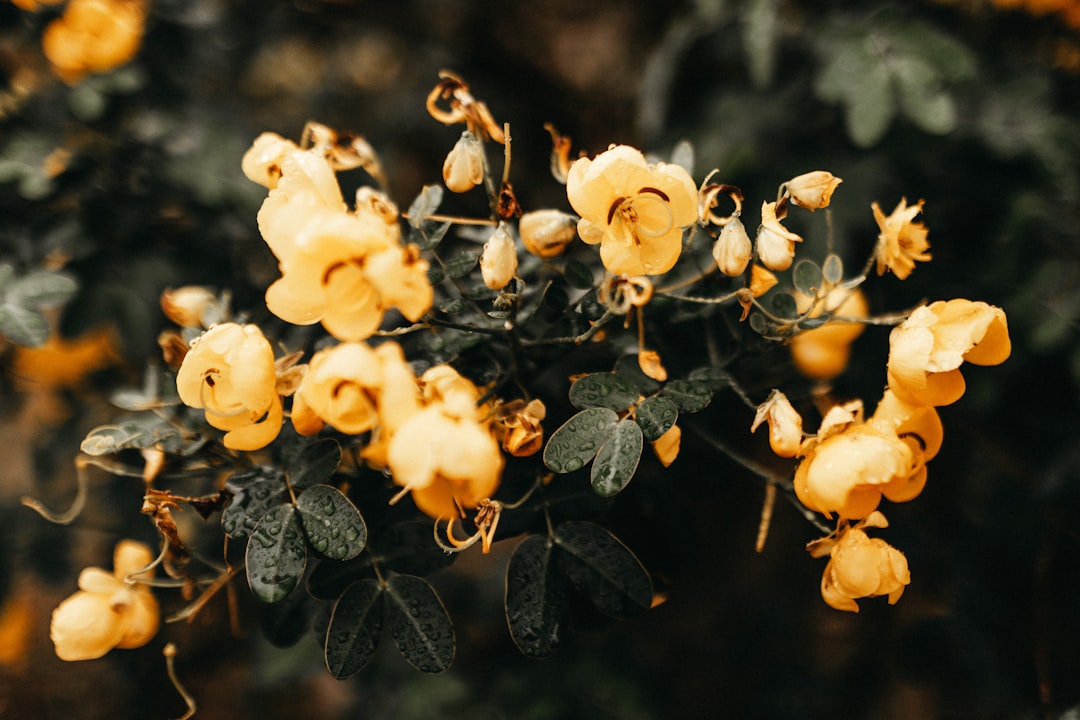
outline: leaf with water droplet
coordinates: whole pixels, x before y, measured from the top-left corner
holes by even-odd
[[[609,531],[593,523],[571,521],[558,525],[552,538],[560,551],[557,556],[560,566],[576,589],[588,596],[599,611],[615,617],[630,617],[641,614],[652,605],[652,585],[648,574],[633,553]]]
[[[340,445],[333,438],[322,438],[309,444],[305,445],[298,455],[287,463],[289,470],[289,481],[293,488],[298,490],[323,483],[330,479],[340,463],[341,455]]]
[[[661,436],[674,425],[678,417],[678,409],[673,401],[661,396],[654,396],[645,399],[638,407],[635,414],[636,421],[642,431],[645,440],[653,441]]]
[[[277,602],[291,593],[303,576],[307,560],[307,547],[295,507],[289,503],[273,507],[256,525],[249,539],[246,551],[246,568],[249,584],[254,594],[264,602]]]
[[[307,632],[311,618],[311,607],[310,598],[304,593],[291,593],[280,602],[263,604],[259,608],[259,625],[264,637],[275,647],[285,648],[294,646]]]
[[[455,639],[453,627],[447,611],[432,586],[424,578],[408,575],[393,575],[388,581],[386,589],[386,620],[398,649],[412,667],[424,672],[434,673],[444,671],[450,667],[455,653]]]
[[[280,468],[269,466],[259,466],[233,473],[225,483],[225,488],[231,492],[233,496],[229,505],[223,510],[221,519],[223,531],[231,538],[241,538],[249,536],[259,521],[271,508],[287,501],[288,496],[284,480],[284,473]]]
[[[356,582],[347,587],[335,603],[325,636],[324,647],[325,662],[330,675],[337,679],[344,679],[360,671],[374,655],[379,642],[385,615],[383,586],[376,579],[368,578]]]
[[[512,639],[524,655],[531,658],[546,658],[554,653],[560,641],[559,632],[566,612],[569,590],[566,576],[558,570],[554,554],[554,543],[546,536],[534,535],[527,538],[517,546],[507,568],[505,596],[505,612]]]
[[[400,574],[422,576],[450,566],[457,558],[459,554],[443,552],[432,540],[432,525],[430,521],[411,521],[396,524],[381,531],[368,547],[378,565]]]
[[[667,383],[661,392],[661,396],[668,398],[673,402],[681,413],[694,413],[704,409],[711,401],[714,392],[707,383],[693,380],[675,380]]]
[[[583,410],[572,417],[554,432],[546,445],[543,456],[544,463],[552,471],[560,474],[574,471],[583,467],[594,457],[609,434],[619,420],[617,413],[608,408],[596,407]]]
[[[569,392],[569,399],[574,406],[582,409],[598,407],[607,408],[617,412],[624,410],[636,402],[639,397],[637,390],[628,382],[614,373],[592,373],[578,378],[572,385]]]
[[[308,488],[297,499],[296,507],[306,536],[316,550],[331,559],[344,561],[356,557],[363,549],[367,541],[367,527],[358,510],[348,498],[333,486],[319,484]]]
[[[605,440],[596,457],[592,467],[590,481],[593,488],[599,495],[606,497],[612,496],[622,491],[632,478],[638,465],[643,447],[643,437],[641,427],[628,417],[617,423]]]

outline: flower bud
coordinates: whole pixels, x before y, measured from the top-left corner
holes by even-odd
[[[770,270],[781,271],[788,269],[792,263],[795,251],[795,242],[801,242],[802,238],[797,234],[788,230],[781,224],[777,214],[777,202],[765,202],[762,207],[761,220],[756,239],[756,248],[761,263]]]
[[[462,193],[467,191],[480,184],[484,177],[484,157],[482,144],[472,133],[465,131],[445,159],[443,170],[443,176],[446,187],[453,192]]]
[[[770,446],[779,457],[794,457],[798,452],[802,443],[802,419],[783,392],[774,389],[767,400],[758,406],[755,417],[750,432],[754,432],[763,421],[768,423]]]
[[[744,226],[738,217],[732,217],[723,227],[717,240],[712,249],[712,253],[721,272],[730,277],[740,276],[746,269],[752,254],[752,245]]]
[[[241,170],[249,180],[269,189],[274,189],[282,175],[282,168],[285,156],[289,153],[298,149],[295,143],[275,133],[269,132],[264,132],[257,137],[250,148],[246,151],[241,161]]]
[[[481,272],[485,285],[492,290],[501,290],[512,280],[517,270],[518,265],[514,240],[505,223],[500,222],[496,230],[485,244],[480,261]]]
[[[797,176],[786,183],[787,191],[792,202],[797,205],[812,211],[829,206],[832,193],[842,181],[827,171],[814,171]]]
[[[162,310],[169,319],[181,327],[190,328],[206,327],[222,318],[205,318],[208,310],[214,308],[216,299],[214,294],[208,288],[200,286],[185,286],[175,289],[169,288],[162,292],[160,300]]]
[[[524,214],[519,221],[519,231],[523,242],[527,250],[538,257],[547,258],[561,255],[577,235],[577,218],[567,213],[552,209],[545,209]]]

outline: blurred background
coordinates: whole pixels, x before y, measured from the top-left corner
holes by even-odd
[[[132,60],[105,72],[58,78],[42,45],[46,28],[64,14],[64,4],[0,3],[0,262],[17,275],[61,269],[79,283],[63,313],[45,314],[53,339],[31,351],[12,338],[11,298],[5,299],[0,357],[0,714],[5,720],[179,717],[186,708],[167,678],[161,647],[178,644],[177,673],[199,702],[199,718],[920,718],[1080,718],[1080,535],[1080,402],[1080,4],[1074,0],[802,1],[437,0],[365,1],[149,0],[143,38]],[[832,611],[818,595],[823,563],[807,556],[804,543],[820,535],[789,503],[779,502],[763,553],[753,550],[764,489],[759,479],[713,453],[699,435],[743,433],[750,420],[722,401],[695,418],[667,482],[667,509],[647,519],[623,518],[627,541],[649,568],[661,568],[668,600],[640,618],[569,634],[554,659],[528,661],[513,647],[502,613],[503,578],[512,543],[501,543],[489,557],[466,552],[449,572],[434,577],[458,630],[454,667],[437,677],[416,673],[390,648],[351,681],[330,679],[313,636],[284,651],[260,638],[254,603],[240,597],[248,618],[235,638],[222,602],[190,624],[170,625],[148,646],[77,664],[57,660],[48,637],[48,617],[86,565],[109,565],[114,540],[127,534],[154,543],[153,528],[138,513],[142,483],[94,473],[87,513],[68,528],[51,525],[19,503],[26,493],[63,508],[74,494],[74,460],[86,431],[115,417],[108,392],[140,381],[143,366],[159,354],[160,290],[189,283],[231,288],[235,305],[260,317],[263,289],[278,273],[254,220],[265,191],[242,177],[239,159],[257,134],[271,130],[296,140],[309,119],[365,136],[381,155],[393,197],[406,208],[424,184],[434,183],[460,129],[440,126],[423,108],[442,68],[456,71],[513,133],[512,181],[524,209],[567,208],[564,190],[549,174],[550,123],[589,155],[623,142],[666,156],[683,139],[693,144],[697,182],[709,173],[744,190],[751,208],[799,172],[826,168],[845,181],[834,196],[833,241],[854,268],[870,253],[877,231],[868,207],[922,199],[934,257],[902,284],[889,276],[866,286],[874,310],[895,310],[926,300],[967,297],[1006,308],[1014,355],[1001,368],[967,368],[968,394],[941,412],[947,437],[920,498],[890,510],[889,542],[906,553],[914,580],[897,606],[867,600],[858,615]],[[876,399],[884,380],[887,329],[864,332],[840,390]],[[747,450],[768,458],[760,439],[747,437]],[[679,346],[677,327],[663,342]]]

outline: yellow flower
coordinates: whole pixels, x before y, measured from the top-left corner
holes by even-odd
[[[655,455],[664,467],[668,467],[676,460],[680,450],[681,444],[681,428],[677,425],[673,425],[659,437],[650,443]]]
[[[776,202],[763,202],[761,213],[761,220],[755,241],[756,248],[759,259],[766,268],[777,272],[785,270],[791,266],[795,252],[795,242],[802,242],[802,237],[784,227],[778,219]]]
[[[435,518],[461,517],[463,510],[477,507],[480,501],[491,497],[498,487],[504,463],[498,440],[476,404],[479,393],[471,383],[447,366],[435,366],[421,378],[428,405],[406,419],[390,438],[386,454],[387,464],[395,483],[410,491],[418,509]]]
[[[48,25],[42,37],[43,50],[57,75],[70,85],[76,83],[89,73],[102,73],[113,69],[131,60],[139,49],[144,31],[145,11],[141,3],[133,0],[70,0],[62,16]]]
[[[446,187],[453,192],[458,193],[466,192],[483,182],[485,162],[483,145],[470,131],[464,131],[461,136],[445,159],[442,172]]]
[[[765,402],[758,406],[754,420],[751,426],[751,433],[755,432],[762,422],[768,422],[770,446],[777,455],[783,457],[794,457],[798,452],[803,441],[802,426],[802,419],[783,392],[774,389]]]
[[[577,219],[572,215],[553,209],[526,212],[519,220],[519,232],[524,245],[529,252],[541,258],[555,257],[563,253],[577,235]]]
[[[812,211],[823,208],[828,206],[833,193],[842,180],[834,176],[829,171],[814,171],[797,176],[785,183],[783,187],[794,204]]]
[[[250,324],[223,323],[212,327],[194,340],[178,371],[176,380],[179,397],[187,406],[205,409],[207,423],[214,427],[228,432],[223,439],[226,447],[237,450],[256,450],[268,444],[277,436],[283,422],[282,402],[276,388],[276,369],[272,347],[257,326]]]
[[[795,474],[794,489],[801,503],[811,510],[830,516],[834,513],[849,519],[866,517],[877,508],[883,496],[894,502],[910,501],[921,492],[926,482],[926,463],[936,455],[940,447],[942,434],[940,419],[933,408],[907,404],[887,390],[873,418],[865,423],[856,418],[831,434],[820,432],[818,439],[805,442],[801,452],[804,456]]]
[[[61,603],[52,614],[50,633],[58,658],[67,661],[85,660],[99,658],[115,648],[126,649],[141,647],[151,640],[159,628],[159,606],[148,585],[124,581],[126,577],[143,569],[153,560],[153,554],[147,546],[136,541],[124,540],[117,544],[114,553],[114,571],[111,575],[103,569],[92,567],[84,569],[78,579],[79,590]]]
[[[504,222],[500,222],[497,228],[485,243],[480,260],[480,265],[483,281],[488,288],[494,290],[501,290],[512,280],[517,271],[518,263],[514,239],[507,226]]]
[[[690,175],[679,165],[661,163],[649,165],[641,152],[629,146],[612,146],[594,159],[582,158],[572,163],[567,179],[567,198],[581,218],[578,223],[578,233],[587,244],[600,244],[601,261],[610,273],[625,275],[653,275],[665,273],[677,262],[682,250],[682,230],[697,221],[697,190]]]
[[[297,239],[303,232],[311,216],[324,210],[344,214],[347,210],[334,170],[325,156],[313,149],[309,150],[289,149],[278,155],[272,150],[261,156],[259,139],[242,161],[249,178],[260,183],[260,173],[264,173],[273,186],[256,216],[259,230],[270,249],[279,259],[293,251]],[[276,171],[281,175],[275,182],[272,178]]]
[[[800,332],[792,338],[789,345],[793,361],[798,371],[807,377],[817,380],[828,380],[842,373],[847,366],[851,350],[851,344],[864,330],[865,326],[861,323],[848,320],[831,320],[820,327]],[[811,312],[809,317],[817,317],[824,311],[832,317],[855,319],[868,317],[868,304],[861,290],[852,290],[838,287],[830,290]],[[796,292],[796,301],[800,312],[804,312],[811,306],[812,298]]]
[[[924,224],[914,221],[915,217],[922,212],[923,200],[909,207],[904,198],[900,202],[889,216],[885,216],[877,203],[872,203],[872,210],[880,231],[875,253],[877,272],[881,276],[888,268],[900,279],[906,279],[914,269],[916,261],[925,262],[931,259],[927,237],[928,231]]]
[[[348,342],[317,352],[312,358],[297,395],[301,402],[301,408],[310,409],[319,419],[346,434],[357,435],[371,430],[378,421],[376,397],[382,382],[382,365],[376,353],[364,343]],[[297,413],[296,402],[294,398],[294,425]]]
[[[915,310],[903,323],[891,331],[888,365],[888,386],[899,396],[910,402],[936,406],[952,404],[963,395],[966,385],[959,368],[964,361],[979,365],[997,365],[1007,359],[1011,351],[1006,315],[1002,309],[985,303],[961,299],[938,301]]]
[[[822,576],[821,591],[824,601],[835,609],[853,612],[860,611],[855,599],[887,595],[889,605],[897,602],[910,582],[910,574],[906,558],[902,553],[878,538],[869,538],[863,527],[886,527],[887,523],[881,513],[875,513],[866,521],[850,526],[842,522],[835,536],[811,543],[810,549],[816,558],[828,552],[830,559]]]
[[[753,247],[743,224],[737,216],[729,219],[724,225],[712,249],[712,254],[721,272],[727,276],[734,277],[741,275],[746,269],[752,255]]]

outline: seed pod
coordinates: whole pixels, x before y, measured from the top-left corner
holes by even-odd
[[[505,223],[499,223],[498,227],[485,244],[480,261],[481,272],[485,285],[492,290],[502,290],[513,278],[517,269],[517,262],[516,249],[513,237]]]
[[[526,213],[519,219],[519,229],[523,243],[528,251],[542,259],[561,255],[577,235],[577,217],[554,209],[546,209]]]
[[[484,174],[484,157],[482,144],[472,133],[465,131],[461,136],[446,158],[443,167],[443,176],[446,187],[453,192],[460,193],[466,192],[483,182]]]

